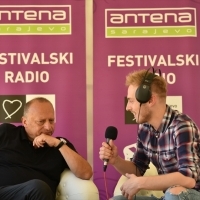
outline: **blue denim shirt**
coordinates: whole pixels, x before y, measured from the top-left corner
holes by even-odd
[[[137,149],[132,160],[138,168],[143,176],[148,167],[149,163],[152,162],[155,166],[157,168],[158,174],[166,174],[174,172],[179,172],[184,175],[196,179],[196,184],[195,189],[200,191],[200,130],[190,117],[177,111],[173,110],[167,105],[166,110],[162,122],[158,130],[155,130],[154,127],[147,123],[139,125],[137,145]]]

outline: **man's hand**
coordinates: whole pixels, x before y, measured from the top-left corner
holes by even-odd
[[[56,147],[60,142],[60,140],[56,138],[45,134],[42,134],[36,137],[35,138],[33,141],[33,146],[37,148],[44,147],[45,142],[48,146],[52,147]]]
[[[133,196],[136,195],[137,192],[139,192],[139,190],[138,186],[139,182],[138,183],[139,178],[133,174],[126,174],[126,176],[128,179],[121,187],[122,195],[128,199],[128,200],[132,200]]]
[[[118,155],[117,148],[114,144],[113,140],[110,140],[109,143],[109,145],[105,142],[102,143],[102,147],[100,147],[99,156],[99,157],[101,160],[108,159],[110,164],[113,164],[114,163],[116,158]]]

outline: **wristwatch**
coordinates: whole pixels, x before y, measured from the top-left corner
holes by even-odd
[[[60,141],[60,143],[55,147],[58,151],[65,143],[62,141]]]

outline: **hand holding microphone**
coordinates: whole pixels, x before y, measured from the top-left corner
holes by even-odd
[[[117,138],[118,131],[116,127],[110,126],[108,127],[107,128],[105,132],[106,143],[109,145],[109,142],[111,139],[114,140]],[[107,168],[108,161],[109,161],[108,159],[104,159],[103,167],[103,171],[105,172]]]

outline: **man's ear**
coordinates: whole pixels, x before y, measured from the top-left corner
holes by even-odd
[[[157,100],[157,96],[154,94],[152,94],[150,100],[147,102],[151,105],[149,106],[153,106],[156,102]]]
[[[26,117],[23,116],[21,119],[23,126],[26,127],[27,125],[27,121]]]

